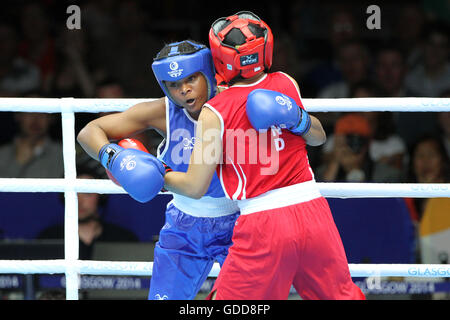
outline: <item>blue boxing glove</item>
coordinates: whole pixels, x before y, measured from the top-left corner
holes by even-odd
[[[142,203],[149,201],[155,197],[160,192],[164,185],[164,177],[166,170],[161,162],[157,158],[150,154],[140,150],[132,149],[126,149],[116,144],[105,144],[99,151],[99,159],[101,163],[106,169],[110,171],[113,176],[129,195],[136,200]]]
[[[254,89],[248,96],[246,107],[246,112],[249,120],[254,128],[258,130],[271,128],[270,126],[274,125],[286,128],[297,135],[302,135],[309,131],[311,124],[311,119],[309,115],[305,110],[298,106],[295,100],[286,95],[276,91],[261,89]]]

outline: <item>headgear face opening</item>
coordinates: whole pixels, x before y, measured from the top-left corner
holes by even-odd
[[[212,98],[216,95],[216,84],[214,65],[212,59],[211,52],[206,46],[186,40],[185,41],[177,42],[166,45],[157,55],[152,64],[152,69],[157,80],[164,93],[170,100],[176,104],[175,100],[172,98],[165,82],[169,81],[174,82],[185,78],[197,72],[201,72],[206,80],[208,88],[208,100]],[[188,44],[188,47],[193,48],[189,51],[180,52],[179,47],[184,44]],[[161,56],[163,50],[167,51],[168,48],[169,52],[165,55]]]
[[[215,67],[218,74],[228,83],[234,78],[239,75],[244,78],[250,78],[270,68],[272,64],[273,50],[273,36],[271,30],[268,25],[257,16],[251,12],[247,11],[242,11],[225,18],[220,18],[212,24],[209,34],[209,41]],[[256,29],[262,30],[262,34],[252,31]]]

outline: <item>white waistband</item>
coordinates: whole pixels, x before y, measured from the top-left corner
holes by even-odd
[[[237,201],[240,209],[241,215],[288,206],[312,200],[322,196],[315,181],[309,181],[289,186],[269,191],[256,197]]]
[[[184,212],[190,215],[197,217],[216,217],[228,215],[235,213],[239,211],[236,201],[234,201],[225,197],[220,198],[216,198],[205,196],[199,199],[194,199],[177,194],[173,194],[173,200],[168,204],[172,203],[175,207]]]

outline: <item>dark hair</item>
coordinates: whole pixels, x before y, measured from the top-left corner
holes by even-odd
[[[410,156],[409,173],[409,178],[410,182],[417,182],[417,178],[414,171],[414,155],[419,145],[427,141],[435,142],[438,151],[442,158],[443,166],[443,170],[444,182],[450,182],[450,160],[448,155],[444,144],[442,139],[435,135],[431,134],[425,134],[415,141],[411,147],[409,152]]]
[[[365,89],[373,93],[373,96],[376,97],[379,95],[378,89],[376,85],[373,81],[365,79],[357,82],[350,86],[349,92],[349,96],[354,98],[357,91],[357,90],[361,89]]]
[[[395,52],[399,54],[403,62],[405,61],[405,56],[406,56],[405,52],[400,46],[400,45],[392,40],[389,40],[379,45],[376,51],[376,55],[377,59],[379,57],[381,53],[390,52]]]
[[[445,36],[448,41],[450,31],[448,25],[440,21],[435,21],[437,22],[432,22],[428,24],[425,26],[424,39],[425,39],[427,43],[431,38],[431,36],[435,34],[439,34]]]
[[[438,152],[441,154],[443,165],[443,170],[444,182],[450,182],[450,175],[449,158],[442,140],[437,136],[430,134],[425,134],[415,141],[413,145],[410,147],[409,152],[410,157],[408,171],[408,182],[413,183],[417,183],[417,177],[414,171],[414,155],[417,149],[420,144],[427,141],[431,141],[435,142],[438,148]],[[413,202],[419,216],[419,219],[421,219],[426,202],[427,198],[413,198]]]

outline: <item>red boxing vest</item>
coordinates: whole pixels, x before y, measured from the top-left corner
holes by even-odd
[[[222,123],[222,143],[223,149],[222,162],[217,168],[217,173],[227,197],[234,200],[241,200],[255,197],[268,191],[308,181],[313,180],[313,173],[308,161],[305,140],[300,136],[293,134],[289,130],[273,126],[267,130],[256,131],[251,125],[246,114],[246,105],[248,93],[259,88],[277,91],[293,98],[299,106],[303,108],[299,91],[291,78],[281,72],[267,73],[257,82],[250,85],[235,85],[224,91],[208,101],[205,105],[217,114]]]

